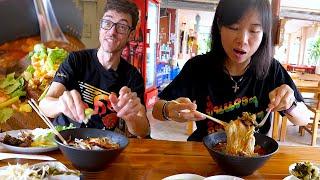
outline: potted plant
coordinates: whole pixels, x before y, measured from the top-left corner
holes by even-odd
[[[315,65],[316,67],[316,74],[320,74],[320,36],[319,36],[312,46],[310,52],[310,57],[309,55],[310,59],[310,65]]]

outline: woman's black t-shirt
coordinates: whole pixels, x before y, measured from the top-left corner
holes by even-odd
[[[242,115],[242,112],[248,112],[256,114],[257,122],[260,122],[266,113],[269,102],[269,93],[277,87],[283,84],[287,84],[294,90],[295,98],[299,101],[304,101],[286,70],[281,65],[277,60],[273,59],[267,76],[263,79],[259,80],[253,74],[249,68],[242,77],[232,77],[236,81],[240,81],[236,84],[240,87],[235,94],[234,89],[235,83],[224,70],[215,68],[214,59],[210,54],[205,54],[194,57],[187,62],[179,74],[159,95],[160,99],[171,100],[181,97],[187,97],[196,102],[198,110],[208,115],[228,122]],[[190,140],[201,141],[204,136],[217,131],[222,130],[222,126],[212,121],[206,119],[202,121],[197,121],[197,130],[187,139]],[[269,130],[271,126],[270,115],[268,121],[259,130],[260,133],[266,134]]]

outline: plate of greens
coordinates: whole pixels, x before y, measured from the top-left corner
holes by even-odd
[[[314,164],[311,162],[306,161],[304,162],[300,162],[294,163],[289,166],[289,173],[295,177],[299,179],[320,179],[320,174],[319,165]]]
[[[0,179],[40,179],[61,180],[79,180],[81,175],[79,171],[75,170],[71,170],[69,169],[59,161],[53,161],[49,162],[44,162],[31,165],[27,164],[18,164],[14,165],[8,164],[8,166],[6,166],[0,167]]]
[[[12,152],[25,153],[40,153],[57,150],[58,148],[57,144],[54,141],[54,134],[51,129],[36,128],[32,130],[28,129],[13,130],[0,133],[0,145],[6,149]],[[71,123],[70,126],[66,127],[67,126],[56,126],[57,131],[74,128],[74,127]]]

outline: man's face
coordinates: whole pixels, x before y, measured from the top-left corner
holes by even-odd
[[[131,15],[125,13],[121,13],[113,10],[110,10],[105,13],[100,22],[99,40],[101,44],[101,47],[104,52],[113,53],[122,52],[123,48],[126,46],[127,42],[131,40],[134,36],[134,32],[131,28],[132,24],[132,20]]]

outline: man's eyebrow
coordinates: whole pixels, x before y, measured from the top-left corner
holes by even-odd
[[[121,19],[117,22],[127,22],[125,23],[129,24],[128,20],[126,19]],[[114,16],[109,15],[105,15],[103,18],[103,19],[106,18],[112,18]]]
[[[129,24],[128,20],[124,19],[121,19],[117,22],[127,22],[125,23]]]
[[[108,17],[113,17],[110,15],[107,15],[103,16],[103,18]]]

